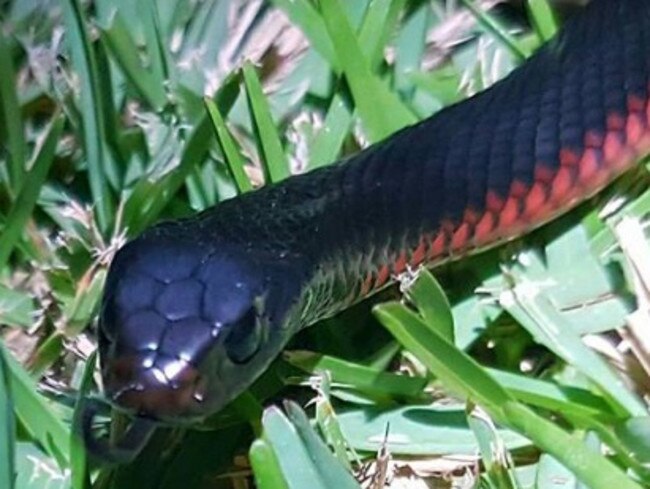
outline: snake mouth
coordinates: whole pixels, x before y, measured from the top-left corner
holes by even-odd
[[[126,464],[132,462],[146,445],[156,428],[172,421],[177,425],[179,421],[195,419],[196,415],[191,415],[202,404],[204,387],[202,379],[197,368],[187,361],[155,352],[136,352],[110,360],[104,368],[105,385],[108,400],[91,398],[84,401],[81,414],[81,425],[82,435],[87,451],[92,458],[102,465]],[[107,437],[97,437],[94,428],[95,418],[104,410],[107,405],[111,405],[133,416],[132,421],[119,439],[114,441]]]
[[[106,437],[97,437],[93,430],[94,421],[104,406],[104,402],[97,399],[86,399],[81,416],[82,421],[81,426],[83,439],[87,450],[92,458],[105,465],[125,464],[134,460],[148,442],[159,423],[152,419],[141,417],[136,417],[127,428],[120,439],[113,443]]]
[[[180,419],[190,416],[192,412],[203,399],[203,382],[198,370],[189,362],[179,359],[158,354],[153,356],[136,354],[118,358],[109,362],[106,369],[106,391],[112,403],[133,414],[163,421],[167,419]]]

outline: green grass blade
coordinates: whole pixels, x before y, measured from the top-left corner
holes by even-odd
[[[263,167],[267,183],[278,182],[284,179],[290,175],[289,164],[280,139],[276,125],[273,120],[268,102],[254,68],[250,63],[246,63],[243,68],[243,72],[250,113],[259,147]]]
[[[78,391],[78,397],[75,403],[75,408],[73,416],[70,443],[72,489],[87,489],[91,487],[86,452],[82,433],[80,429],[82,425],[83,408],[85,407],[85,400],[92,387],[96,361],[97,352],[95,351],[88,357]]]
[[[431,273],[418,273],[418,274],[413,282],[409,284],[406,278],[407,283],[403,285],[406,297],[416,305],[426,324],[434,326],[439,334],[449,342],[454,344],[454,321],[450,304],[443,289]]]
[[[130,216],[125,222],[131,236],[136,235],[153,223],[165,207],[174,197],[194,168],[207,157],[212,134],[209,120],[206,116],[197,125],[186,143],[178,168],[145,190],[143,197],[144,202],[130,200],[125,208],[125,216]]]
[[[69,337],[73,337],[81,333],[93,319],[93,315],[99,310],[99,306],[101,299],[107,272],[105,269],[98,269],[92,273],[86,275],[83,284],[79,284],[75,293],[74,298],[64,310],[66,321],[65,335]]]
[[[361,28],[358,35],[360,46],[370,64],[373,69],[381,62],[384,56],[384,49],[393,32],[392,28],[395,24],[400,12],[402,11],[406,0],[376,0],[369,3]]]
[[[378,452],[384,445],[394,455],[429,457],[433,455],[476,455],[478,447],[476,438],[468,423],[465,405],[450,400],[448,402],[391,406],[365,405],[347,409],[337,416],[348,441],[357,450],[368,452]],[[509,450],[529,449],[533,443],[510,429],[498,427],[499,435]],[[390,430],[386,438],[387,425]]]
[[[520,60],[524,60],[530,56],[531,52],[520,43],[512,36],[491,16],[475,4],[474,0],[461,0],[463,5],[467,7],[486,30],[491,33],[508,48],[513,55]]]
[[[97,63],[87,31],[79,0],[63,0],[63,15],[66,27],[66,33],[74,67],[79,75],[81,85],[80,96],[80,110],[85,115],[82,119],[83,129],[83,138],[91,191],[100,229],[106,232],[110,227],[113,216],[112,198],[109,193],[107,178],[117,176],[110,160],[108,150],[104,145],[107,140],[102,111],[102,100],[99,87]]]
[[[289,489],[301,489],[305,487],[316,489],[330,489],[335,487],[342,489],[355,489],[359,487],[351,476],[336,459],[312,428],[306,416],[298,406],[292,403],[285,403],[287,415],[274,406],[265,411],[263,419],[264,433],[264,440],[272,447]]]
[[[0,323],[6,326],[27,328],[33,326],[33,319],[36,313],[37,309],[35,298],[27,292],[13,289],[0,285]]]
[[[500,411],[500,406],[513,399],[507,391],[492,379],[490,375],[474,360],[459,350],[442,336],[435,328],[427,324],[416,314],[401,304],[394,302],[380,305],[375,308],[374,312],[381,322],[401,344],[419,358],[429,370],[446,382],[447,386],[457,393],[476,402],[486,408],[490,408],[491,413]]]
[[[16,90],[16,77],[10,50],[4,34],[0,33],[0,74],[0,105],[2,112],[2,120],[4,121],[7,140],[7,149],[10,156],[9,175],[11,187],[17,193],[22,186],[24,175],[27,150],[24,138],[23,120]]]
[[[575,416],[572,412],[568,414],[567,419],[579,427],[587,428],[592,432],[598,435],[601,441],[614,451],[621,460],[637,475],[641,477],[646,486],[650,484],[650,468],[647,464],[640,461],[632,448],[622,440],[617,432],[617,428],[616,424],[606,424],[592,418],[584,418],[579,415]],[[635,419],[631,417],[628,421]],[[642,455],[647,456],[647,454]]]
[[[22,367],[8,352],[4,344],[0,343],[0,349],[4,357],[10,378],[12,398],[14,402],[15,414],[27,431],[45,450],[51,456],[57,461],[61,469],[68,468],[70,459],[69,430],[65,425],[54,413],[47,400],[38,393],[36,384]]]
[[[574,387],[560,385],[555,383],[499,370],[488,369],[488,371],[496,381],[504,387],[516,398],[522,402],[550,410],[561,412],[565,415],[572,414],[583,416],[590,416],[612,420],[616,419],[616,414],[612,411],[608,402],[602,397],[592,393],[587,390]]]
[[[321,5],[321,11],[343,72],[350,87],[354,101],[361,119],[372,141],[378,141],[393,133],[401,128],[416,122],[416,118],[403,102],[392,92],[388,88],[385,83],[371,72],[371,66],[363,52],[348,20],[342,9],[338,0],[322,0]]]
[[[412,96],[414,91],[414,85],[410,77],[419,72],[421,63],[427,44],[427,33],[431,23],[432,12],[428,4],[423,4],[420,8],[404,21],[404,24],[395,41],[395,73],[396,77],[395,84],[397,89],[408,96]],[[456,95],[458,84],[454,84],[453,90]],[[440,70],[436,70],[431,73],[432,76]]]
[[[585,487],[576,479],[575,475],[553,457],[543,453],[538,463],[535,478],[535,489],[557,489],[557,481],[562,481],[562,486],[568,489],[572,488],[581,489]]]
[[[7,218],[0,242],[0,271],[4,268],[17,242],[20,238],[30,217],[55,156],[57,144],[60,138],[64,123],[64,117],[57,114],[48,129],[42,145],[38,150],[32,168],[25,178],[25,183],[15,201]]]
[[[14,489],[15,471],[15,458],[16,428],[10,380],[10,375],[3,350],[0,350],[0,487],[10,489]]]
[[[424,378],[406,376],[380,371],[376,369],[337,358],[307,351],[290,351],[285,353],[285,358],[287,362],[311,374],[327,371],[331,374],[333,382],[348,385],[355,389],[383,395],[408,397],[413,398],[420,398],[428,380]]]
[[[210,206],[210,200],[208,187],[211,188],[212,180],[203,181],[203,170],[206,166],[200,166],[193,169],[186,180],[185,184],[188,197],[187,199],[189,204],[192,209],[204,209]]]
[[[498,422],[512,428],[527,437],[543,450],[554,456],[574,472],[577,477],[595,489],[607,489],[613,487],[631,489],[641,489],[638,485],[630,480],[621,470],[602,456],[587,449],[581,441],[535,413],[518,402],[470,357],[458,350],[432,329],[427,327],[416,314],[397,303],[390,303],[375,307],[375,313],[387,329],[433,373],[451,389],[478,403]]]
[[[252,444],[249,452],[249,456],[258,489],[290,489],[283,476],[282,471],[276,456],[270,444],[262,439],[257,439]]]
[[[143,189],[135,199],[129,199],[125,207],[125,224],[131,235],[136,235],[153,222],[182,186],[190,173],[199,163],[204,161],[207,156],[214,131],[209,117],[207,113],[196,125],[185,146],[178,167],[160,181],[153,184],[147,180],[143,180]],[[227,114],[233,105],[239,92],[240,75],[236,73],[226,78],[216,95],[216,103],[222,114]]]
[[[293,23],[298,26],[309,41],[311,46],[332,66],[333,71],[338,73],[340,69],[337,57],[331,40],[323,20],[314,6],[307,0],[271,0],[274,5],[284,11]]]
[[[325,482],[328,488],[334,487],[344,489],[358,489],[358,485],[352,476],[340,462],[332,453],[312,427],[310,422],[305,413],[296,403],[288,401],[284,403],[287,416],[307,449],[311,455],[312,462]]]
[[[111,25],[101,31],[101,38],[127,78],[140,95],[155,111],[161,111],[166,103],[166,96],[162,82],[143,66],[138,53],[138,49],[125,23],[120,14],[116,12],[113,16]]]
[[[173,65],[170,63],[165,40],[162,35],[159,16],[158,5],[156,2],[138,2],[137,8],[142,13],[142,22],[149,52],[149,58],[152,72],[154,79],[158,81],[164,91],[164,84],[170,81],[170,74],[173,74]]]
[[[320,372],[312,385],[317,393],[314,403],[315,413],[314,419],[322,437],[331,451],[339,462],[348,472],[352,472],[350,446],[342,431],[335,409],[331,401],[331,377],[329,372]],[[302,424],[307,420],[307,425],[310,425],[304,413],[299,411],[303,418]],[[298,424],[298,420],[293,421]]]
[[[643,464],[648,468],[650,464],[650,416],[640,416],[631,418],[619,424],[615,427],[615,433],[619,439],[626,447],[629,454]]]
[[[635,482],[624,472],[605,457],[589,449],[580,437],[571,435],[553,423],[539,416],[527,407],[515,402],[508,402],[503,408],[509,424],[523,435],[534,441],[540,449],[552,455],[568,468],[582,481],[589,487],[593,489],[641,489],[640,485]]]
[[[476,437],[485,470],[485,474],[493,487],[500,489],[518,489],[517,484],[513,477],[511,463],[511,457],[492,420],[484,411],[476,407],[468,413],[468,422]]]
[[[558,27],[553,11],[549,4],[548,0],[527,0],[526,4],[531,22],[541,42],[545,42],[551,39],[557,31]]]
[[[329,108],[322,127],[316,135],[310,147],[309,156],[309,167],[313,169],[330,164],[338,155],[352,123],[352,113],[341,95],[336,94],[331,101]]]
[[[237,189],[240,194],[250,191],[253,187],[244,169],[245,162],[235,142],[226,125],[224,120],[215,103],[211,99],[205,98],[205,104],[212,123],[217,140],[221,148],[226,163],[231,173]]]
[[[615,374],[607,363],[595,352],[587,347],[565,318],[559,314],[549,299],[542,294],[534,283],[528,282],[522,277],[521,282],[512,289],[501,294],[500,303],[513,317],[533,335],[537,342],[544,345],[561,358],[573,365],[600,387],[603,392],[617,410],[625,409],[630,415],[642,415],[646,413],[646,409],[641,402],[624,384],[622,380]]]
[[[59,331],[55,331],[41,343],[34,354],[29,366],[29,372],[33,379],[41,378],[54,363],[60,359],[61,355],[65,348],[63,335]]]
[[[309,151],[309,168],[315,168],[331,163],[338,155],[346,136],[349,132],[352,122],[352,111],[341,94],[337,92],[331,101],[323,126],[315,137]],[[403,6],[403,0],[393,1],[382,0],[381,2],[371,2],[362,22],[359,34],[359,44],[369,58],[371,67],[374,69],[382,62],[384,49],[388,41],[388,34],[392,31],[392,27],[397,21],[400,10]]]
[[[297,489],[302,487],[327,488],[325,482],[311,461],[311,456],[293,425],[281,410],[274,406],[266,410],[263,418],[264,434],[265,440],[272,446],[278,462],[290,489]]]

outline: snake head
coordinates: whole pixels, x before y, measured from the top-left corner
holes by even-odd
[[[279,353],[291,334],[283,329],[286,314],[296,299],[296,281],[289,263],[277,259],[271,260],[232,245],[205,243],[183,239],[183,233],[157,233],[155,229],[128,244],[118,252],[109,272],[100,317],[100,357],[105,394],[112,404],[134,415],[167,423],[191,422],[216,412],[249,386]]]

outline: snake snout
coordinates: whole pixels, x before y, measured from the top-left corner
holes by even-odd
[[[162,354],[156,354],[152,352],[119,357],[109,361],[105,370],[106,392],[113,402],[134,413],[158,419],[165,419],[184,416],[193,411],[196,406],[202,402],[204,385],[197,369],[190,363],[184,360]]]

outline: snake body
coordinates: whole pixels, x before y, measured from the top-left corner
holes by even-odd
[[[214,413],[246,388],[262,373],[296,331],[343,309],[382,288],[408,267],[432,266],[514,238],[545,223],[593,195],[650,151],[650,0],[593,0],[582,12],[566,22],[559,34],[516,70],[489,89],[400,132],[346,160],[230,200],[190,218],[156,225],[121,249],[113,261],[106,284],[100,321],[100,355],[106,395],[112,402],[140,418],[168,422],[192,421]]]

